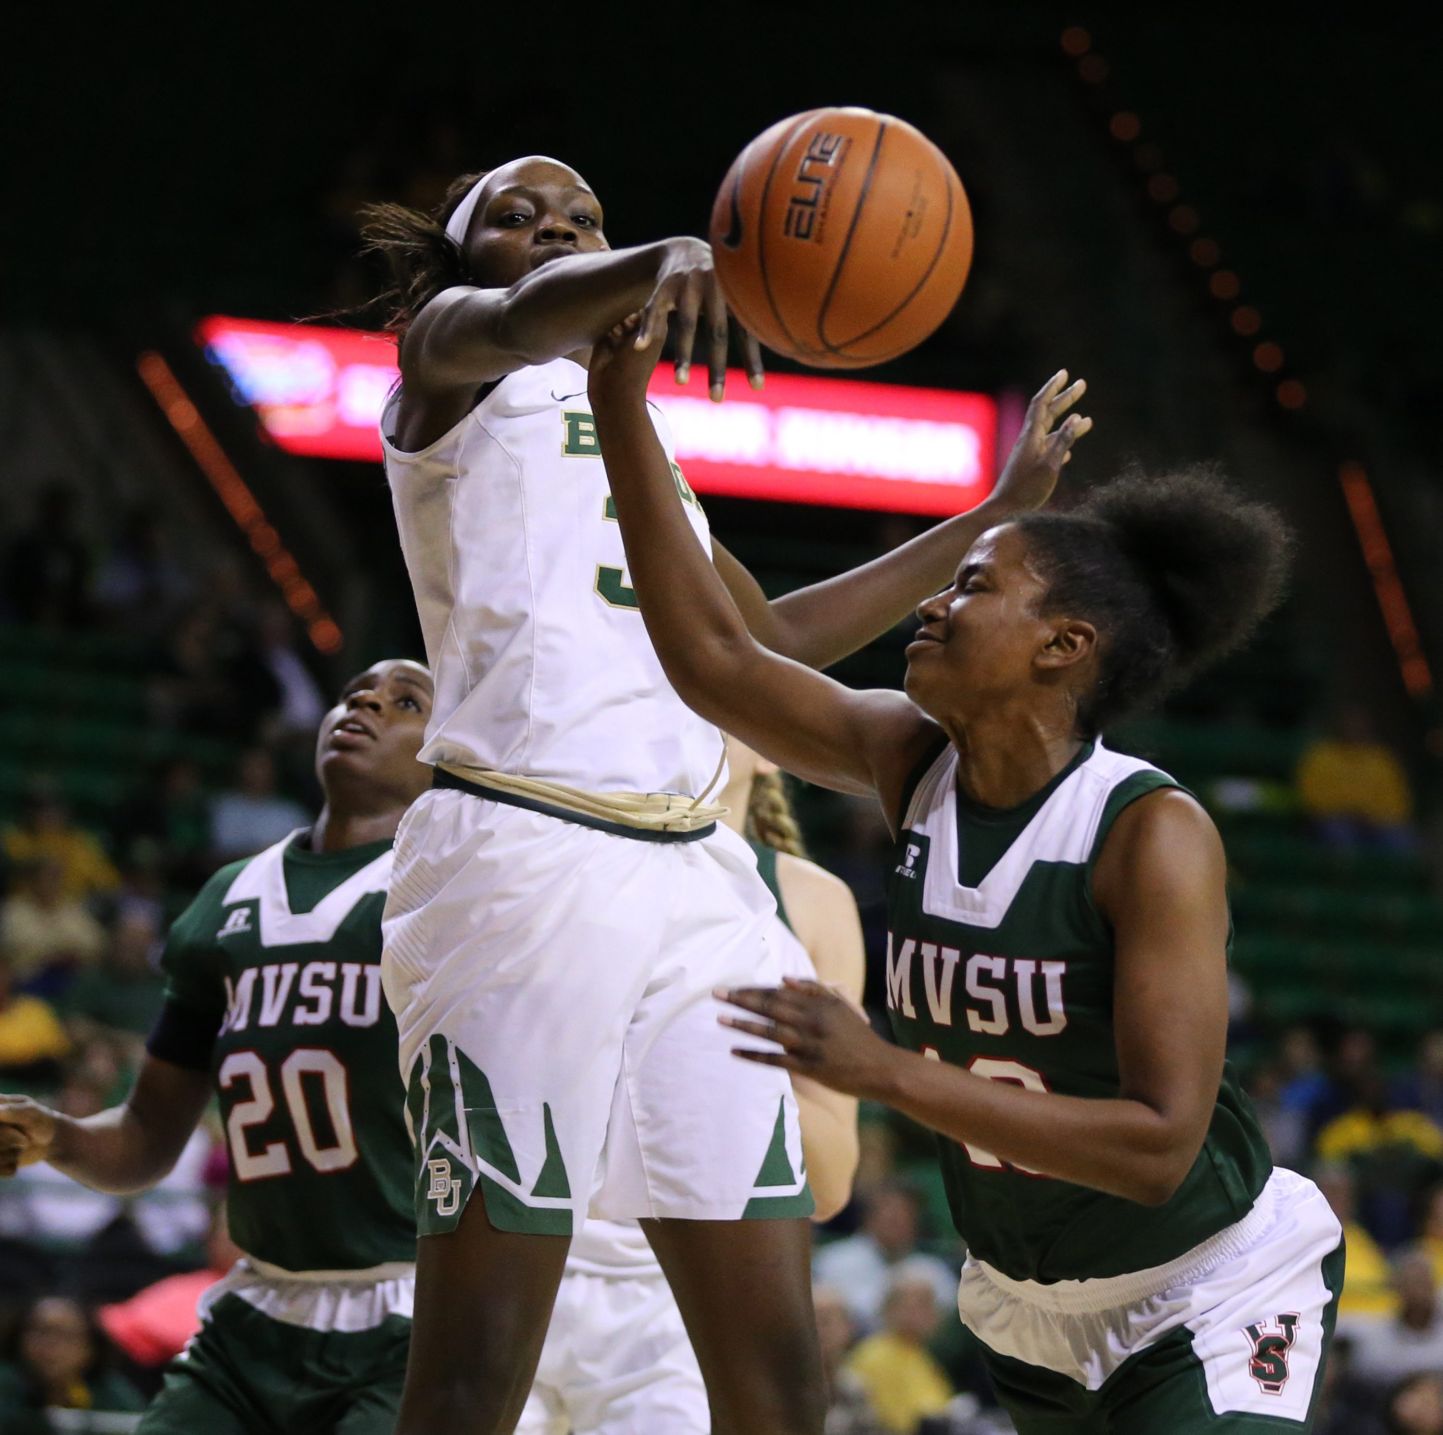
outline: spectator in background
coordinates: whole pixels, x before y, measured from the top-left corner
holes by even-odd
[[[268,602],[262,609],[258,625],[258,652],[260,661],[267,670],[279,696],[278,703],[268,720],[269,733],[273,740],[285,744],[303,743],[308,750],[313,743],[315,732],[329,705],[316,681],[297,650],[292,620],[286,608],[278,602]]]
[[[861,1380],[845,1363],[855,1339],[855,1328],[843,1294],[830,1286],[814,1286],[813,1297],[827,1397],[824,1435],[884,1435]]]
[[[1279,1068],[1282,1085],[1279,1097],[1280,1108],[1297,1117],[1301,1125],[1304,1148],[1319,1127],[1317,1112],[1330,1097],[1331,1087],[1317,1038],[1307,1026],[1292,1026],[1284,1032],[1280,1041]]]
[[[67,984],[76,970],[97,960],[105,944],[105,929],[80,900],[65,894],[63,866],[56,857],[46,857],[27,864],[18,869],[14,892],[0,903],[0,959],[8,965],[16,985],[35,986],[37,990],[55,991]]]
[[[171,553],[169,539],[157,508],[150,504],[136,504],[126,512],[120,538],[101,565],[94,586],[95,604],[112,626],[124,633],[155,637],[168,628],[190,594],[193,586],[184,570]]]
[[[859,1379],[884,1429],[899,1435],[913,1435],[924,1418],[944,1412],[954,1393],[951,1383],[926,1346],[936,1329],[940,1315],[932,1269],[916,1257],[901,1262],[891,1272],[882,1311],[882,1330],[860,1342],[847,1360],[847,1368]]]
[[[938,1305],[947,1309],[955,1302],[958,1279],[957,1271],[941,1259],[919,1252],[920,1198],[911,1187],[896,1181],[876,1187],[866,1200],[861,1230],[855,1235],[819,1248],[813,1262],[816,1281],[841,1291],[854,1321],[865,1331],[877,1328],[893,1272],[905,1260],[912,1275],[927,1272]]]
[[[100,1326],[120,1350],[139,1366],[157,1369],[176,1357],[200,1327],[198,1303],[204,1292],[224,1276],[243,1255],[230,1236],[222,1202],[215,1209],[206,1244],[206,1264],[203,1268],[166,1277],[147,1287],[125,1301],[102,1307],[97,1313]]]
[[[1443,1131],[1422,1113],[1393,1106],[1383,1078],[1374,1072],[1365,1082],[1355,1107],[1332,1120],[1318,1135],[1316,1150],[1321,1161],[1348,1164],[1357,1182],[1358,1202],[1365,1226],[1386,1246],[1397,1245],[1412,1234],[1414,1200],[1423,1186],[1443,1170]]]
[[[78,1040],[94,1034],[122,1037],[138,1049],[140,1042],[151,1031],[163,1002],[164,980],[155,963],[160,936],[156,915],[150,904],[129,903],[117,915],[104,956],[98,965],[80,973],[65,994],[61,1008]]]
[[[1427,1253],[1432,1264],[1436,1281],[1443,1288],[1443,1181],[1430,1187],[1425,1193],[1421,1203],[1422,1211],[1419,1234],[1419,1247]]]
[[[68,807],[47,782],[34,784],[23,799],[19,821],[0,832],[0,846],[7,861],[16,866],[53,859],[61,865],[64,895],[83,901],[113,891],[119,885],[119,874],[94,836],[73,823]]]
[[[210,874],[210,801],[204,787],[201,769],[194,760],[183,756],[170,759],[148,777],[123,806],[116,820],[116,829],[125,835],[131,857],[146,855],[137,851],[137,844],[146,840],[153,845],[154,865],[158,866],[165,880],[180,888],[198,888]]]
[[[1339,850],[1352,851],[1371,846],[1401,853],[1414,851],[1418,841],[1412,824],[1413,798],[1406,773],[1394,753],[1378,739],[1367,707],[1350,703],[1339,715],[1334,735],[1315,739],[1303,752],[1295,775],[1301,805],[1325,842]]]
[[[1411,1074],[1399,1085],[1399,1099],[1423,1113],[1443,1128],[1443,1029],[1427,1033],[1420,1043],[1415,1057]]]
[[[31,1084],[54,1080],[58,1076],[60,1060],[70,1051],[70,1041],[59,1019],[51,1007],[38,997],[13,993],[11,973],[4,962],[0,960],[0,1072],[8,1081]]]
[[[1443,1435],[1443,1373],[1435,1371],[1416,1375],[1404,1380],[1388,1397],[1386,1413],[1388,1430],[1399,1435]]]
[[[220,864],[261,851],[309,822],[308,814],[300,805],[278,793],[275,766],[270,753],[265,748],[251,748],[242,755],[238,763],[233,787],[217,795],[211,806],[210,838],[213,863]]]
[[[132,1384],[112,1369],[113,1352],[90,1311],[73,1299],[51,1295],[33,1303],[18,1324],[8,1360],[0,1368],[0,1429],[11,1435],[46,1432],[52,1428],[43,1412],[50,1408],[112,1412],[141,1411],[144,1403]]]
[[[1340,1317],[1386,1317],[1396,1314],[1398,1303],[1389,1263],[1377,1243],[1357,1219],[1354,1178],[1346,1166],[1335,1164],[1316,1168],[1312,1176],[1343,1228],[1346,1250],[1344,1284],[1339,1307]]]
[[[1339,1328],[1345,1331],[1351,1349],[1350,1370],[1359,1382],[1371,1389],[1378,1398],[1395,1383],[1420,1373],[1443,1371],[1443,1311],[1439,1305],[1432,1266],[1427,1253],[1414,1247],[1400,1255],[1394,1263],[1394,1282],[1399,1304],[1397,1314],[1391,1318],[1351,1320]]]
[[[50,628],[71,629],[84,625],[89,613],[89,587],[92,564],[91,553],[76,524],[76,494],[62,482],[52,481],[40,489],[35,522],[12,542],[5,556],[3,583],[8,608],[18,621]]]

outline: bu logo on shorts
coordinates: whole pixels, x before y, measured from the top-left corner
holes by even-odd
[[[456,1214],[460,1206],[462,1182],[451,1177],[451,1164],[449,1158],[442,1157],[428,1160],[429,1187],[426,1198],[435,1205],[438,1216],[448,1217]]]
[[[1249,1373],[1265,1394],[1281,1395],[1289,1377],[1288,1355],[1296,1339],[1299,1316],[1295,1312],[1276,1316],[1277,1330],[1272,1330],[1266,1322],[1259,1322],[1246,1327],[1245,1333],[1251,1343],[1252,1351],[1249,1361]]]

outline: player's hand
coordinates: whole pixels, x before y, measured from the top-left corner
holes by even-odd
[[[593,346],[588,373],[588,394],[594,410],[605,410],[629,405],[644,406],[648,384],[662,352],[664,331],[643,346],[639,337],[643,323],[643,314],[632,315],[615,325]]]
[[[0,1095],[0,1177],[12,1177],[20,1167],[47,1160],[52,1153],[57,1131],[57,1119],[52,1111],[28,1097]]]
[[[1063,466],[1070,461],[1073,445],[1093,427],[1091,418],[1067,413],[1087,391],[1084,379],[1068,384],[1068,372],[1064,369],[1055,374],[1030,401],[1021,430],[990,501],[1006,511],[1028,511],[1041,507],[1052,496]]]
[[[729,318],[725,299],[714,267],[711,246],[700,239],[684,237],[670,240],[652,294],[643,309],[635,343],[639,350],[665,338],[669,317],[675,316],[674,372],[677,384],[688,383],[700,322],[704,320],[708,331],[707,359],[709,395],[714,402],[723,399],[728,348]],[[744,361],[752,388],[761,388],[763,377],[760,349],[752,335],[743,334]]]
[[[862,1098],[875,1097],[887,1089],[889,1072],[898,1057],[898,1049],[878,1036],[862,1013],[843,997],[817,982],[787,978],[782,987],[717,990],[716,997],[753,1015],[749,1017],[721,1015],[721,1025],[776,1044],[777,1049],[733,1048],[733,1054],[751,1061],[777,1066],[806,1076],[837,1091]]]

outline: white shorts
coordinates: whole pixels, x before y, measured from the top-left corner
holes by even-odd
[[[765,931],[776,909],[744,841],[723,826],[701,840],[656,842],[619,836],[460,791],[428,791],[408,811],[397,834],[391,887],[383,920],[385,992],[397,1018],[408,1115],[417,1149],[417,1220],[421,1235],[452,1230],[473,1188],[480,1185],[491,1224],[505,1230],[569,1235],[590,1210],[609,1218],[790,1218],[810,1215],[796,1105],[786,1072],[734,1058],[735,1034],[718,1024],[717,986],[779,983],[782,961]]]
[[[632,1435],[645,1431],[668,1435],[709,1435],[711,1423],[705,1386],[675,1301],[661,1272],[636,1276],[600,1276],[568,1270],[562,1282],[532,1391],[516,1431],[518,1435]]]
[[[988,1366],[1002,1400],[1023,1429],[1026,1418],[1041,1420],[1062,1435],[1069,1414],[1091,1431],[1095,1417],[1117,1432],[1276,1429],[1275,1421],[1307,1422],[1332,1334],[1342,1276],[1342,1230],[1321,1192],[1307,1179],[1281,1168],[1273,1173],[1249,1214],[1169,1265],[1113,1278],[1045,1284],[1012,1279],[973,1259],[964,1264],[957,1298],[961,1319],[988,1347]]]

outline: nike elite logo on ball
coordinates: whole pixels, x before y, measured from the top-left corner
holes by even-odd
[[[904,121],[857,107],[832,107],[790,116],[754,139],[731,166],[716,196],[709,229],[717,273],[730,307],[744,327],[772,351],[819,368],[864,368],[904,354],[933,332],[952,309],[967,277],[972,255],[972,222],[966,196],[951,164],[930,140]]]

